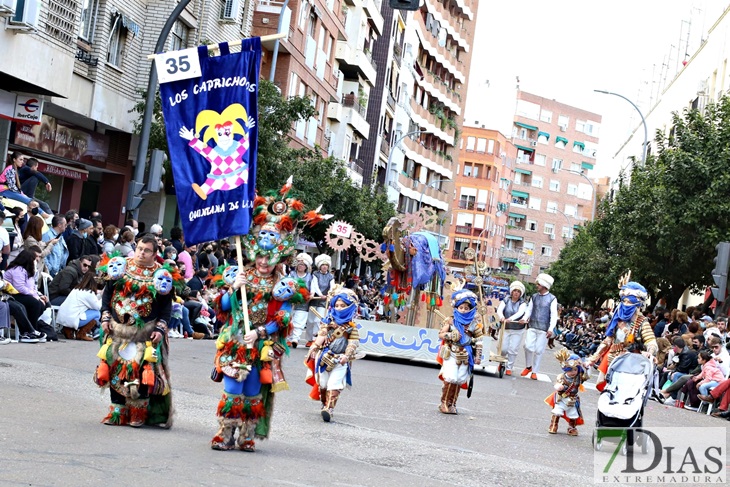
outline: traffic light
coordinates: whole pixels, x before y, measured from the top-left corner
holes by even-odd
[[[144,183],[139,182],[131,181],[128,196],[127,207],[127,211],[133,211],[140,207],[144,199],[142,197],[142,192],[144,187]]]
[[[162,185],[161,182],[163,170],[163,165],[167,157],[164,151],[157,149],[151,151],[150,162],[150,166],[147,190],[152,193],[160,191]]]
[[[421,0],[390,0],[390,7],[394,9],[400,10],[415,11],[419,9],[419,5]]]
[[[721,242],[716,245],[717,255],[714,259],[715,266],[711,273],[716,286],[711,288],[714,298],[719,302],[724,302],[727,291],[728,269],[730,265],[730,242]]]

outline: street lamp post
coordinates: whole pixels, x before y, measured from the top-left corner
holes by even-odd
[[[558,213],[562,214],[565,218],[568,224],[569,228],[568,238],[572,238],[573,230],[572,224],[567,214],[560,210],[556,208],[555,211]]]
[[[644,129],[644,141],[642,155],[642,166],[646,160],[646,156],[648,145],[648,131],[646,122],[644,117],[642,113],[635,103],[628,98],[624,96],[617,93],[611,92],[604,90],[595,90],[593,91],[602,94],[613,95],[619,97],[625,100],[632,105],[635,110],[639,113]]]
[[[596,202],[597,198],[595,186],[593,182],[581,171],[577,171],[565,169],[557,169],[553,171],[557,173],[557,172],[561,170],[567,172],[581,176],[584,179],[589,183],[592,189],[592,206],[591,221],[595,220],[595,216]]]
[[[419,134],[427,134],[432,133],[424,130],[423,130],[418,130],[409,132],[402,136],[394,143],[390,152],[388,158],[386,165],[386,174],[385,181],[386,195],[387,193],[387,189],[390,182],[390,170],[391,166],[392,158],[396,149],[402,140],[412,135]]]
[[[418,204],[417,209],[417,211],[419,211],[421,207],[423,197],[427,188],[432,186],[437,183],[449,181],[453,181],[450,179],[437,179],[439,180],[434,180],[429,183],[426,185],[421,193]]]

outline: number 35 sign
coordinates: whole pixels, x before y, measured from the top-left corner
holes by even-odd
[[[155,64],[158,77],[159,83],[165,83],[198,77],[202,76],[198,53],[198,51],[196,47],[188,49],[168,52],[155,55]]]

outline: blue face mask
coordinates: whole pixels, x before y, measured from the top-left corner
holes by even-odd
[[[330,308],[330,315],[337,324],[343,324],[352,321],[353,318],[357,309],[357,303],[346,294],[342,293],[335,296],[332,300],[332,304]],[[334,305],[338,300],[342,300],[349,307],[339,310],[335,309]]]
[[[84,239],[86,239],[88,236],[88,234],[86,233],[84,233],[82,234]]]

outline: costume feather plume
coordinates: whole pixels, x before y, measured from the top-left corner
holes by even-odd
[[[570,353],[568,349],[564,348],[554,354],[556,359],[562,364],[563,363],[567,361],[570,356]]]

